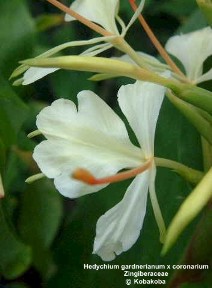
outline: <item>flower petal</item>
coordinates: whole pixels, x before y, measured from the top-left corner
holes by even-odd
[[[118,204],[108,211],[102,216],[98,220],[96,228],[96,237],[94,243],[93,253],[98,255],[105,261],[109,261],[114,260],[116,256],[127,250],[131,248],[138,238],[142,227],[146,211],[146,205],[148,192],[149,176],[149,170],[144,172],[136,177],[128,188],[123,199]]]
[[[96,185],[89,185],[80,181],[71,178],[71,175],[74,169],[73,170],[74,165],[70,162],[70,165],[66,168],[68,169],[63,168],[63,173],[54,179],[54,183],[56,188],[60,193],[66,197],[73,198],[81,197],[81,196],[99,191],[109,185],[110,184]],[[106,175],[112,175],[116,174],[119,169],[116,167],[112,165],[103,165],[94,162],[92,163],[87,162],[87,163],[82,166],[90,170],[94,176],[103,177]]]
[[[97,177],[103,177],[111,175],[124,168],[140,166],[143,161],[143,155],[140,148],[133,145],[129,139],[126,128],[121,120],[106,103],[91,91],[83,91],[78,94],[79,103],[78,112],[77,112],[75,104],[71,101],[63,99],[56,100],[52,105],[43,109],[37,117],[37,124],[38,128],[45,136],[47,140],[40,143],[34,150],[33,156],[41,170],[48,178],[55,178],[55,184],[60,192],[65,195],[71,197],[76,197],[90,192],[96,190],[95,186],[86,192],[81,191],[86,187],[81,182],[71,179],[71,175],[74,170],[78,168],[83,168],[87,169]],[[77,181],[78,185],[75,192],[72,191]]]
[[[133,84],[130,84],[123,86],[119,89],[118,96],[118,100],[120,106],[135,134],[142,148],[144,153],[147,158],[154,156],[154,142],[155,130],[159,113],[161,107],[165,92],[165,88],[159,85],[151,83],[139,81],[137,81]]]
[[[103,27],[107,30],[115,34],[119,34],[118,30],[117,29],[115,21],[115,17],[118,11],[119,1],[120,0],[100,0],[102,1],[96,0],[76,0],[71,4],[70,8],[72,9],[79,14],[83,16],[91,21],[101,25]],[[72,21],[76,19],[67,14],[66,13],[65,17],[65,21]]]
[[[182,35],[171,37],[168,41],[165,47],[168,52],[173,55],[181,61],[185,68],[186,74],[190,80],[195,80],[199,78],[202,74],[203,67],[203,63],[212,53],[212,30],[209,26],[205,28],[197,31]]]
[[[92,143],[101,143],[105,146],[97,136],[106,137],[108,141],[109,141],[115,145],[120,143],[126,145],[124,150],[127,149],[133,150],[137,152],[139,149],[131,144],[126,128],[123,121],[119,117],[101,98],[91,91],[85,90],[77,94],[79,104],[77,113],[75,104],[72,101],[61,99],[54,101],[51,106],[44,108],[37,117],[37,121],[36,123],[39,130],[44,134],[47,139],[58,138],[67,139],[70,141],[74,139],[78,139],[78,141]],[[114,142],[120,142],[115,144]],[[96,137],[92,136],[96,135]]]
[[[60,69],[61,68],[39,68],[31,67],[24,73],[23,82],[23,83],[21,84],[26,85],[30,84],[46,76],[47,75],[52,73]]]
[[[195,83],[197,84],[203,82],[208,81],[212,79],[212,67],[210,70],[202,75],[198,78],[196,79]]]

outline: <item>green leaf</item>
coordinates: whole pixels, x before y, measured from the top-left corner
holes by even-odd
[[[51,261],[51,257],[48,250],[57,233],[60,223],[62,215],[62,207],[61,198],[58,192],[55,191],[49,181],[45,179],[29,185],[27,190],[23,194],[20,210],[20,215],[18,221],[18,225],[20,233],[25,242],[31,246],[33,251],[33,262],[36,267],[41,273],[46,274],[49,268],[48,264],[49,265]]]
[[[195,264],[208,266],[208,268],[202,269],[187,269],[177,270],[174,275],[172,279],[170,284],[170,288],[172,287],[176,287],[176,283],[179,285],[188,282],[192,283],[197,282],[197,286],[193,286],[198,288],[198,283],[201,278],[201,287],[209,288],[212,280],[211,270],[212,248],[211,250],[212,240],[212,234],[211,223],[212,215],[211,202],[205,210],[199,223],[198,224],[194,234],[187,248],[184,256],[180,263],[180,264],[185,265],[195,265]],[[181,287],[193,287],[187,284],[184,286]]]
[[[200,9],[196,9],[186,20],[187,21],[184,21],[182,25],[178,28],[177,33],[186,33],[200,29],[205,27],[207,24],[202,14],[199,10]]]
[[[181,19],[184,15],[184,17],[190,14],[192,10],[193,10],[196,8],[196,4],[194,0],[172,0],[170,1],[166,1],[163,3],[158,3],[158,5],[156,10],[159,11],[165,12],[176,17],[180,17]]]
[[[17,134],[19,131],[23,123],[27,116],[28,112],[27,106],[22,102],[14,92],[10,86],[7,81],[0,76],[0,124],[1,122],[0,129],[0,137],[2,140],[5,146],[8,146],[15,143],[16,141]]]
[[[1,234],[0,241],[0,272],[5,278],[10,279],[14,279],[18,277],[24,273],[28,268],[31,263],[31,251],[30,247],[25,245],[14,233],[9,226],[5,217],[2,206],[1,204],[0,209],[0,236]]]
[[[34,24],[32,19],[29,13],[26,5],[26,1],[22,0],[12,0],[8,1],[1,1],[0,4],[1,17],[0,18],[0,27],[3,27],[0,31],[1,46],[0,61],[1,70],[7,78],[18,63],[17,62],[21,59],[27,58],[31,53],[33,47],[34,33]]]
[[[5,146],[2,140],[1,139],[0,137],[0,173],[2,173],[2,171],[3,171],[6,159],[6,155]]]
[[[51,80],[51,84],[53,88],[56,98],[65,98],[73,100],[75,100],[78,93],[82,90],[90,90],[94,91],[95,84],[91,81],[86,81],[86,80],[90,74],[76,71],[64,71],[60,70],[62,71],[58,71],[50,76]],[[82,83],[85,82],[83,86],[83,89],[82,87]]]
[[[38,30],[40,31],[44,31],[56,26],[61,25],[64,21],[64,15],[60,14],[46,14],[39,16],[36,20],[36,25]]]

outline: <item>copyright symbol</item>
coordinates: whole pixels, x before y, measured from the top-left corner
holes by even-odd
[[[131,285],[131,280],[130,279],[126,279],[126,285]]]

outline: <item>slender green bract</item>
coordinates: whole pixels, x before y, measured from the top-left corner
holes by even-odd
[[[194,105],[212,114],[212,92],[195,86],[191,84],[184,84],[172,79],[163,77],[154,72],[139,67],[132,64],[117,60],[113,59],[109,59],[102,57],[78,56],[64,56],[60,57],[56,57],[41,59],[35,58],[26,60],[20,63],[35,67],[55,68],[59,68],[71,70],[84,71],[103,73],[110,74],[117,76],[123,76],[135,79],[140,80],[151,82],[164,86],[171,89],[176,95],[178,97],[185,101]]]

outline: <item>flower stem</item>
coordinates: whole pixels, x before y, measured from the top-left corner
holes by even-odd
[[[143,68],[148,69],[146,64],[140,56],[136,52],[125,40],[122,36],[120,36],[110,41],[112,43],[114,47],[128,55],[137,65]]]
[[[62,57],[42,58],[35,58],[26,60],[20,62],[27,65],[37,67],[44,67],[59,68],[71,70],[82,71],[96,72],[100,73],[111,74],[115,76],[123,76],[139,80],[151,82],[173,89],[178,90],[179,83],[175,80],[166,78],[146,69],[141,68],[135,65],[122,61],[102,57],[80,56],[60,56]]]
[[[155,190],[155,183],[156,169],[153,169],[151,172],[149,188],[150,198],[154,214],[156,222],[157,223],[160,234],[160,242],[163,243],[165,242],[166,232],[166,228],[165,224],[161,211],[157,197]]]
[[[212,144],[212,128],[211,123],[208,122],[199,112],[200,109],[197,109],[192,105],[175,96],[172,92],[168,90],[166,93],[167,98],[169,99],[171,103],[175,105],[179,110],[195,127],[202,136],[205,137],[210,144]]]
[[[204,175],[203,172],[196,170],[187,166],[183,164],[172,160],[161,158],[155,157],[155,162],[156,166],[168,168],[172,169],[184,178],[191,183],[196,184],[200,182]]]
[[[206,173],[209,170],[212,165],[212,147],[205,138],[201,137],[202,148],[203,160],[203,166]]]
[[[151,41],[154,45],[155,47],[166,62],[172,69],[175,73],[179,74],[187,83],[187,79],[186,77],[173,61],[168,54],[159,41],[147,23],[142,15],[140,14],[138,17],[139,20],[141,24]],[[129,0],[130,4],[133,10],[136,11],[137,9],[137,5],[135,4],[135,0]]]

